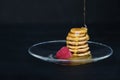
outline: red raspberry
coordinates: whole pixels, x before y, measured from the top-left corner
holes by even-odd
[[[68,47],[65,46],[63,47],[56,53],[55,57],[59,59],[67,59],[71,57],[72,57],[72,53],[69,51]]]

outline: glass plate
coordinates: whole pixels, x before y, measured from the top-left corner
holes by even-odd
[[[111,47],[101,43],[90,41],[88,41],[89,47],[90,47],[91,55],[86,57],[77,57],[70,59],[57,59],[53,56],[55,56],[57,51],[62,47],[66,45],[66,41],[64,40],[55,40],[51,41],[42,42],[32,45],[28,50],[28,51],[30,54],[30,55],[34,56],[34,57],[45,61],[54,63],[62,65],[79,65],[88,63],[93,62],[94,62],[105,59],[111,56],[113,52],[112,48]]]

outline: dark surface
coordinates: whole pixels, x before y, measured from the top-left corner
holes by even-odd
[[[120,59],[120,28],[119,30],[120,24],[120,6],[119,4],[120,0],[87,0],[87,22],[86,20],[89,30],[89,34],[91,38],[92,41],[100,42],[108,45],[112,47],[114,51],[113,55],[107,59],[94,63],[90,63],[90,64],[72,67],[56,65],[56,64],[45,62],[41,60],[35,58],[30,55],[27,51],[30,46],[36,43],[44,41],[53,40],[65,39],[66,36],[71,27],[80,27],[83,23],[83,0],[0,0],[0,80],[120,80],[120,63],[119,65]]]
[[[0,54],[0,80],[50,80],[48,79],[53,80],[119,80],[120,78],[119,76],[120,72],[120,68],[119,70],[120,64],[119,65],[120,57],[120,39],[119,34],[120,36],[119,28],[118,28],[120,25],[118,24],[114,25],[116,24],[97,24],[91,25],[93,24],[88,24],[89,32],[90,37],[91,35],[91,40],[99,42],[104,43],[112,47],[114,51],[113,55],[107,59],[94,63],[92,63],[85,65],[70,67],[66,66],[62,66],[51,63],[45,62],[41,60],[35,58],[30,55],[29,54],[27,51],[30,46],[36,43],[44,41],[52,40],[65,39],[67,33],[71,27],[75,27],[79,25],[57,24],[51,24],[47,25],[43,24],[15,24],[17,25],[7,24],[9,25],[3,24],[5,25],[1,25],[0,30],[0,35],[1,39],[0,46],[1,49]]]

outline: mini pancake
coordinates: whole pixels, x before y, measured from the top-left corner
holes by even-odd
[[[79,42],[73,41],[66,41],[67,44],[70,45],[76,46],[79,45],[77,46],[81,45],[81,46],[87,43],[87,41],[80,41],[82,42],[78,41]]]
[[[66,40],[68,40],[79,41],[88,40],[89,38],[87,34],[86,36],[82,37],[73,37],[75,38],[68,36],[67,36]]]
[[[90,55],[91,52],[89,51],[87,52],[82,53],[84,54],[73,54],[73,56],[83,56]]]
[[[83,33],[87,33],[87,28],[83,27],[79,28],[73,28],[69,31],[72,33],[82,34]]]
[[[88,44],[83,44],[85,45],[77,46],[71,45],[67,45],[68,48],[73,49],[85,48],[88,47]]]
[[[89,47],[86,47],[86,48],[74,49],[68,49],[72,52],[78,52],[82,53],[88,51],[89,49]]]

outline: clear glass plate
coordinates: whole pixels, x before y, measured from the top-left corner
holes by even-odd
[[[112,48],[111,47],[101,43],[90,41],[88,41],[89,46],[90,48],[91,54],[92,55],[86,58],[83,58],[79,57],[71,59],[57,59],[53,56],[55,56],[57,51],[62,47],[66,45],[66,41],[64,40],[53,40],[55,41],[50,41],[42,42],[32,45],[28,50],[28,51],[30,54],[30,55],[34,56],[34,57],[45,61],[54,63],[62,65],[71,65],[69,66],[74,65],[79,65],[88,63],[93,62],[94,62],[105,59],[111,56],[113,52]]]

